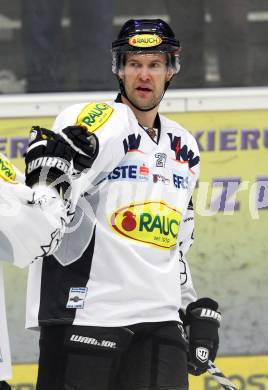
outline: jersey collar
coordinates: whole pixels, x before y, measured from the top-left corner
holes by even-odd
[[[157,133],[157,138],[155,141],[150,134],[150,132],[153,130],[146,128],[139,123],[140,127],[147,133],[151,140],[157,144],[159,143],[161,131],[161,122],[160,117],[158,112],[157,114],[154,123],[153,128],[158,130]],[[122,103],[122,98],[120,93],[119,92],[115,100],[116,103]]]

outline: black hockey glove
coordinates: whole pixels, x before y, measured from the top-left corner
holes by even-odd
[[[189,344],[189,356],[188,369],[189,373],[196,376],[202,374],[208,370],[208,360],[214,361],[217,353],[219,342],[218,329],[220,325],[221,318],[221,314],[217,311],[218,307],[218,303],[210,298],[202,298],[189,304],[186,310],[186,314],[185,325],[188,326]]]
[[[11,389],[10,385],[6,382],[4,381],[0,381],[0,390],[11,390]]]
[[[73,161],[74,167],[76,171],[81,172],[91,167],[94,161],[98,154],[99,149],[99,145],[98,140],[95,134],[89,132],[86,127],[80,126],[68,126],[61,131],[60,134],[69,145],[71,146],[74,153]]]
[[[42,181],[49,184],[55,182],[55,187],[61,194],[61,190],[65,194],[70,184],[70,180],[69,176],[73,172],[71,168],[72,161],[76,172],[74,173],[79,173],[91,167],[98,153],[99,146],[97,137],[93,134],[88,132],[86,128],[78,126],[69,126],[62,130],[59,135],[47,129],[37,126],[33,126],[30,133],[29,146],[25,156],[26,168],[26,184],[32,187],[36,183]]]
[[[53,185],[64,198],[65,195],[70,186],[70,182],[71,164],[73,156],[73,152],[69,144],[64,141],[61,136],[47,129],[37,126],[33,126],[30,132],[29,145],[25,155],[26,171],[25,169],[26,184],[31,187],[37,183],[44,183],[49,184],[53,183]]]

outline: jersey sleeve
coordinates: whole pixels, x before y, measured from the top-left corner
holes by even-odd
[[[45,185],[38,185],[34,190],[24,184],[24,175],[4,156],[0,153],[0,260],[8,261],[19,267],[24,267],[30,264],[34,259],[41,258],[54,252],[59,245],[64,232],[65,226],[68,221],[67,206],[63,202],[56,190]]]
[[[52,254],[58,247],[62,238],[67,220],[67,213],[62,201],[55,190],[49,188],[33,191],[32,189],[21,184],[12,184],[0,181],[0,236],[1,240],[0,253],[0,259],[12,263],[21,268],[26,266],[36,259]]]

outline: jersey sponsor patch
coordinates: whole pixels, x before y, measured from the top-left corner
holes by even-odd
[[[132,180],[145,181],[149,180],[150,169],[149,168],[144,162],[140,161],[133,161],[129,164],[118,166],[108,175],[108,180]]]
[[[16,173],[14,169],[10,163],[0,155],[0,179],[1,179],[7,182],[14,183],[16,179]]]
[[[131,204],[114,211],[110,218],[110,225],[114,232],[122,237],[130,239],[139,242],[147,244],[163,249],[169,249],[176,245],[180,222],[181,220],[181,212],[162,201],[149,201],[138,204]]]
[[[109,105],[105,103],[98,102],[94,102],[87,105],[84,108],[79,115],[76,122],[77,125],[86,127],[90,132],[94,132],[96,131],[103,126],[104,122],[105,124],[111,116],[114,111],[114,109]]]
[[[66,308],[77,309],[83,309],[84,307],[84,302],[86,298],[87,292],[87,287],[72,287],[71,289],[70,287],[68,301],[66,307]]]
[[[170,179],[165,177],[166,176],[156,173],[158,174],[152,174],[153,182],[154,183],[159,183],[159,182],[165,185],[169,185],[170,183]]]
[[[169,133],[167,133],[170,139],[171,146],[171,150],[175,152],[175,158],[174,160],[178,163],[183,164],[187,164],[189,169],[193,174],[195,172],[190,168],[192,168],[198,164],[200,160],[199,156],[195,154],[193,150],[189,148],[189,145],[182,144],[182,142],[181,137],[174,136],[173,134]]]
[[[134,132],[134,134],[130,134],[123,140],[123,144],[125,153],[126,154],[129,152],[137,152],[142,154],[146,154],[141,150],[139,148],[141,140],[141,136],[140,134],[136,135]]]
[[[189,183],[189,176],[184,174],[182,175],[173,174],[173,183],[175,187],[175,188],[180,189],[188,189]]]

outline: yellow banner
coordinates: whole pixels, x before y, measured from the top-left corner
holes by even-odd
[[[232,357],[218,358],[215,363],[225,376],[229,378],[233,384],[237,387],[237,390],[268,390],[268,356],[252,356],[248,357]],[[199,377],[190,376],[190,390],[221,390],[223,389],[211,374],[207,373]]]
[[[207,216],[216,214],[218,211],[227,215],[231,215],[242,212],[251,219],[261,219],[262,210],[268,210],[268,111],[235,111],[233,112],[212,112],[173,114],[168,116],[192,132],[196,139],[201,153],[201,172],[200,183],[210,183],[207,199],[203,197],[196,209],[200,215]],[[216,195],[211,196],[212,189]],[[210,204],[210,210],[205,208]],[[263,217],[267,218],[266,211]],[[205,191],[204,185],[201,191]]]
[[[239,355],[249,353],[262,354],[267,353],[268,337],[267,327],[268,319],[267,303],[268,289],[268,269],[267,265],[268,251],[267,233],[268,229],[268,110],[252,111],[208,112],[173,114],[169,116],[191,131],[198,143],[201,151],[201,175],[198,189],[195,193],[194,205],[196,212],[196,220],[195,241],[189,253],[188,257],[196,290],[200,296],[212,296],[219,301],[223,316],[221,335],[220,351],[226,355],[234,354]]]
[[[0,151],[9,157],[12,161],[18,168],[23,169],[24,166],[22,157],[26,149],[28,142],[28,138],[30,130],[33,125],[39,125],[40,127],[51,128],[54,118],[17,118],[11,119],[0,119]]]
[[[13,376],[12,380],[9,380],[8,383],[12,386],[12,390],[35,390],[36,381],[37,377],[38,365],[36,364],[16,364],[18,365],[13,365],[12,369],[13,371]]]
[[[238,390],[268,390],[268,356],[252,356],[250,357],[239,357],[229,358],[231,357],[218,358],[216,362],[217,367],[231,380]],[[13,390],[34,390],[37,376],[37,365],[13,365],[13,379],[9,381]],[[190,385],[189,390],[221,390],[222,388],[211,374],[207,373],[199,377],[190,376]]]

